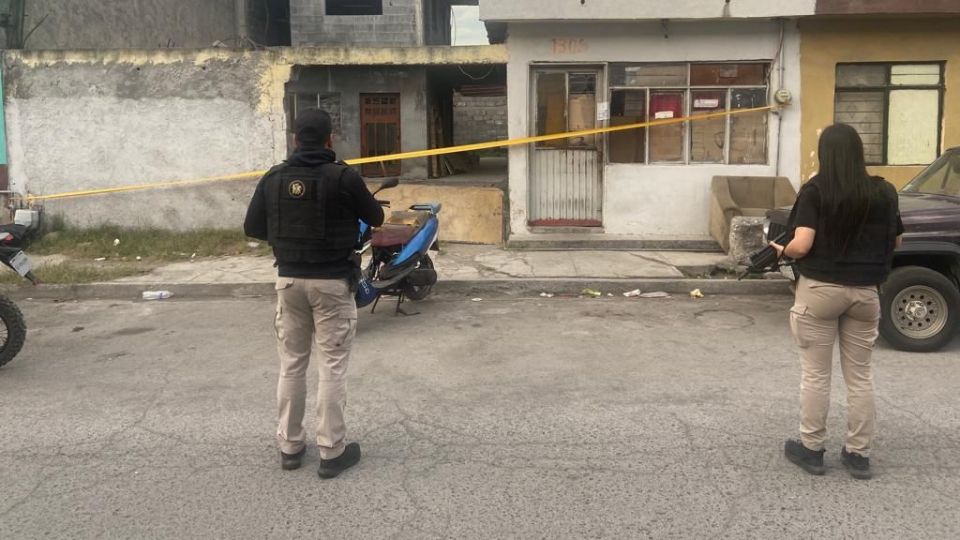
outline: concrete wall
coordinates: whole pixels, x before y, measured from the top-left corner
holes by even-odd
[[[625,0],[480,0],[482,20],[503,21],[612,20],[709,19],[755,17],[791,17],[813,15],[816,7],[816,0],[733,0],[728,4],[721,0],[679,0],[659,1]]]
[[[503,240],[504,192],[500,188],[473,186],[416,185],[409,184],[384,192],[385,197],[391,201],[391,209],[387,212],[405,209],[416,203],[440,202],[443,206],[440,216],[441,226],[440,240],[484,244],[500,244]]]
[[[264,169],[284,156],[275,139],[275,120],[259,86],[265,60],[262,55],[229,53],[120,53],[104,59],[91,55],[84,61],[74,61],[64,54],[20,55],[10,52],[5,55],[6,109],[13,190],[40,195],[220,175],[226,173]],[[233,186],[227,189],[197,190],[186,197],[182,190],[165,190],[127,197],[128,206],[103,197],[47,204],[50,211],[67,210],[70,223],[89,225],[108,221],[122,224],[182,228],[233,224],[241,214],[244,196]]]
[[[116,188],[260,171],[284,159],[287,153],[284,96],[295,65],[345,64],[350,65],[394,63],[415,66],[426,64],[458,65],[506,62],[506,49],[501,47],[407,50],[399,55],[388,49],[279,49],[257,52],[210,50],[47,52],[5,51],[3,60],[6,115],[12,189],[20,194],[45,195],[102,188]],[[203,227],[238,228],[256,181],[255,175],[240,180],[43,202],[46,212],[63,215],[72,225],[89,226],[105,223],[180,229]],[[463,222],[468,212],[489,214],[481,224],[446,227],[442,236],[447,241],[483,242],[491,239],[487,231],[502,228],[502,218],[489,203],[497,195],[474,188],[435,194],[432,186],[409,186],[402,196],[420,203],[438,197],[448,204],[444,219],[452,223]],[[357,157],[343,152],[343,158]]]
[[[454,145],[462,145],[490,141],[507,138],[507,97],[468,97],[455,92],[453,101],[454,109]]]
[[[401,97],[401,151],[411,151],[427,148],[426,70],[422,67],[400,68],[378,67],[341,67],[337,66],[317,67],[304,66],[296,69],[297,77],[288,86],[288,92],[311,92],[340,94],[340,130],[336,142],[337,150],[345,157],[359,157],[361,153],[360,93],[399,93]],[[426,178],[428,173],[426,158],[401,162],[402,176]]]
[[[394,46],[398,47],[423,45],[423,19],[421,13],[421,0],[384,0],[383,5],[383,14],[367,16],[326,16],[326,0],[290,0],[292,45],[297,46],[345,45],[368,46]]]
[[[833,123],[836,79],[836,64],[846,62],[889,62],[946,61],[946,92],[943,115],[943,149],[960,145],[960,102],[954,93],[960,86],[960,34],[956,30],[960,18],[942,18],[934,19],[919,19],[858,21],[846,20],[802,22],[803,104],[802,147],[804,179],[810,178],[818,170],[817,149],[820,130]],[[871,172],[886,178],[901,187],[921,171],[923,167],[902,166],[871,167]]]
[[[228,41],[237,36],[236,0],[139,0],[135,2],[120,0],[25,0],[24,36],[44,19],[25,45],[28,50],[71,49],[136,49],[175,47],[190,48],[210,47],[217,40]]]
[[[510,26],[508,77],[509,107],[509,133],[511,138],[531,135],[531,65],[540,62],[568,63],[647,62],[773,60],[778,50],[780,27],[775,22],[728,22],[674,23],[666,40],[658,23],[514,24]],[[650,165],[608,164],[603,169],[603,227],[607,234],[638,235],[653,239],[708,239],[708,212],[711,180],[714,175],[784,175],[798,183],[800,174],[799,139],[800,113],[799,100],[795,105],[771,116],[769,124],[769,161],[767,165]],[[529,147],[523,146],[510,149],[510,222],[512,235],[528,233]],[[795,25],[788,23],[785,27],[784,54],[785,78],[782,85],[800,97],[799,40]],[[556,37],[581,39],[577,52],[557,52],[553,42]],[[781,87],[778,71],[774,69],[772,87]]]

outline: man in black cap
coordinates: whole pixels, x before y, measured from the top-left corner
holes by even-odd
[[[358,443],[346,444],[344,413],[346,394],[346,373],[356,329],[357,311],[353,293],[359,272],[354,250],[359,236],[359,218],[374,228],[383,224],[384,212],[357,172],[336,159],[332,146],[330,116],[324,111],[312,109],[300,112],[295,124],[295,150],[288,160],[270,170],[259,182],[249,206],[244,225],[247,236],[268,241],[273,249],[278,269],[276,288],[278,297],[275,323],[280,361],[278,392],[278,438],[282,470],[299,469],[306,447],[304,421],[306,393],[306,374],[315,338],[319,359],[319,379],[316,434],[320,457],[319,477],[332,478],[359,462],[361,452]]]

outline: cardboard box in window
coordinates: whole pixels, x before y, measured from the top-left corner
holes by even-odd
[[[610,162],[615,163],[644,163],[645,139],[646,129],[635,129],[626,131],[609,133],[609,144]],[[611,127],[641,123],[645,120],[641,117],[613,117],[610,121]]]
[[[683,148],[683,124],[660,126],[650,128],[650,162],[678,162],[683,161],[684,157]]]
[[[568,127],[570,131],[575,131],[588,129],[592,129],[596,127],[596,99],[594,95],[573,95],[569,97],[568,118]],[[568,138],[568,146],[594,146],[595,136]]]

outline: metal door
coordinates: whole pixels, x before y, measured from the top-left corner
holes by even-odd
[[[360,94],[361,152],[362,157],[378,156],[399,153],[401,149],[400,114],[400,94]],[[365,164],[361,167],[362,174],[369,177],[398,176],[402,173],[400,161],[388,161],[388,162]]]
[[[530,178],[530,226],[565,226],[602,227],[602,137],[595,135],[534,144],[531,149]],[[536,135],[543,135],[598,127],[598,92],[601,86],[601,70],[594,68],[533,69],[533,119]]]

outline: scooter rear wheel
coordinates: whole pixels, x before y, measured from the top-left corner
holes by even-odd
[[[420,301],[426,298],[432,291],[433,285],[415,286],[409,283],[404,283],[403,288],[403,293],[406,298],[415,301]],[[434,269],[434,265],[432,260],[429,255],[425,255],[421,258],[418,269]]]
[[[0,366],[5,365],[15,358],[22,348],[26,337],[26,325],[22,313],[12,300],[4,296],[0,296]]]

